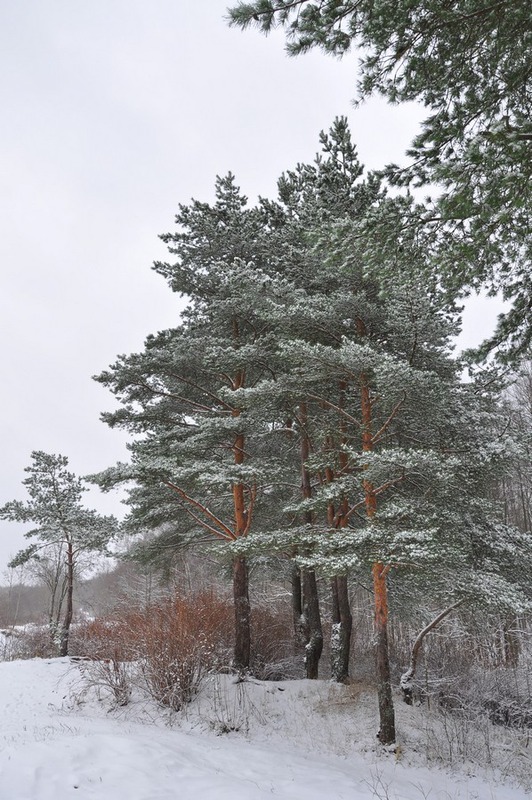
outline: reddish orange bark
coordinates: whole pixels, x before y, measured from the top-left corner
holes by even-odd
[[[183,501],[183,506],[189,515],[213,535],[221,539],[233,541],[248,534],[250,528],[256,492],[255,486],[250,488],[241,482],[234,483],[232,489],[234,525],[226,523],[199,501],[187,494],[182,488],[168,481],[167,486],[175,491]],[[248,569],[246,557],[236,557],[233,562],[233,591],[235,615],[235,636],[234,665],[239,669],[248,669],[250,662],[250,645],[251,641]],[[235,465],[242,465],[245,460],[245,435],[241,432],[237,432],[231,448]],[[244,387],[246,374],[242,368],[233,377],[225,376],[234,391]],[[238,418],[241,414],[240,408],[224,403],[225,407],[231,409],[231,417]],[[233,323],[233,332],[235,340],[235,347],[238,346],[239,328],[236,319]]]
[[[233,592],[235,616],[235,638],[234,665],[240,669],[247,669],[250,665],[251,635],[250,603],[249,598],[249,580],[247,560],[243,557],[236,557],[233,563]],[[234,530],[235,539],[247,535],[251,522],[254,498],[254,490],[250,492],[248,505],[246,502],[246,488],[242,482],[234,483],[232,489],[235,525]],[[244,463],[245,455],[245,435],[239,431],[236,435],[233,446],[234,462],[236,466]],[[233,390],[237,390],[243,387],[245,383],[245,370],[238,370],[233,383]],[[239,334],[238,323],[234,321],[234,338],[238,340]],[[232,417],[240,417],[241,412],[239,408],[233,408]]]
[[[374,594],[376,641],[376,662],[378,681],[378,696],[380,727],[378,737],[382,744],[392,744],[395,740],[395,720],[391,687],[388,645],[388,617],[387,576],[388,568],[381,561],[376,561],[372,568]],[[362,424],[362,452],[372,452],[375,442],[372,432],[372,401],[368,376],[361,372],[360,381]],[[366,515],[370,521],[377,511],[377,492],[372,482],[364,479],[363,484]],[[363,321],[359,320],[357,326],[360,335],[365,335],[366,331]],[[379,437],[383,431],[382,427],[378,433]]]

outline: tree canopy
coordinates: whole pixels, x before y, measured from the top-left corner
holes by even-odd
[[[230,23],[244,28],[253,24],[266,33],[277,27],[285,28],[288,53],[295,55],[316,47],[341,57],[353,46],[359,54],[358,96],[361,100],[377,92],[393,103],[419,101],[428,112],[408,154],[411,160],[406,168],[390,167],[387,174],[395,183],[436,187],[437,199],[416,210],[417,222],[432,229],[442,245],[433,265],[446,285],[455,292],[486,289],[511,301],[511,310],[501,318],[497,330],[482,352],[498,347],[502,357],[516,358],[527,352],[532,338],[531,225],[532,105],[531,68],[532,28],[528,0],[461,0],[457,2],[384,0],[376,7],[373,0],[259,0],[238,3],[229,10]]]
[[[492,392],[480,384],[464,386],[460,381],[461,363],[451,357],[450,337],[457,331],[457,311],[436,280],[427,280],[425,240],[407,224],[413,208],[409,200],[385,197],[378,175],[364,176],[345,118],[320,136],[321,150],[316,159],[280,176],[277,198],[250,206],[231,175],[217,179],[215,202],[180,205],[175,231],[162,236],[174,259],[154,267],[188,302],[180,326],[149,337],[142,352],[122,357],[96,379],[113,391],[122,406],[102,418],[133,433],[130,461],[95,478],[104,487],[129,480],[133,520],[157,530],[169,524],[178,538],[210,535],[222,542],[233,560],[236,646],[234,664],[247,668],[250,662],[247,557],[272,551],[293,559],[303,578],[318,570],[332,581],[334,677],[345,680],[349,671],[341,653],[349,654],[350,617],[346,573],[373,577],[376,614],[379,624],[381,741],[395,739],[387,648],[387,576],[398,570],[418,574],[419,593],[447,603],[466,596],[476,602],[494,594],[504,607],[527,606],[520,576],[512,571],[512,552],[523,558],[529,541],[498,522],[497,510],[487,502],[490,479],[502,463],[504,425],[494,412]],[[364,239],[368,218],[386,221],[391,216],[390,231],[402,230],[377,247]],[[322,636],[317,621],[306,645],[307,665],[313,640]],[[165,531],[159,543],[166,549],[171,542]]]

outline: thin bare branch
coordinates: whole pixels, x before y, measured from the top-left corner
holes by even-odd
[[[217,538],[227,541],[229,540],[232,541],[226,534],[220,532],[203,520],[197,515],[183,502],[181,506],[186,513],[192,518],[200,524],[203,528],[207,530],[211,533]]]
[[[165,481],[165,485],[175,491],[181,498],[194,507],[198,509],[226,534],[223,538],[234,540],[237,538],[232,530],[226,525],[214,514],[201,503],[188,495],[183,489],[169,481]],[[206,528],[206,523],[202,523]],[[219,533],[220,537],[223,534]]]
[[[211,398],[218,404],[225,408],[226,410],[230,411],[234,410],[232,406],[220,398],[215,394],[211,392],[204,387],[189,379],[187,379],[181,375],[174,373],[170,373],[173,377],[185,384],[197,389],[206,396]]]
[[[318,395],[308,394],[307,397],[320,403],[338,412],[347,419],[360,427],[362,423],[357,419],[351,415],[344,409],[342,407],[335,404]]]
[[[375,434],[372,438],[372,444],[375,445],[382,437],[393,420],[396,416],[406,399],[406,394],[407,393],[403,392],[403,396],[396,404],[388,417],[379,430]]]

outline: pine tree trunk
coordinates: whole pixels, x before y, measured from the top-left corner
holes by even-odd
[[[73,546],[70,541],[67,545],[67,582],[68,580],[66,599],[66,611],[61,634],[60,648],[59,655],[62,657],[68,656],[69,634],[73,616],[73,597],[74,575],[74,561]]]
[[[346,683],[349,678],[349,662],[352,626],[352,617],[350,609],[347,576],[336,576],[331,580],[332,602],[331,660],[331,678],[337,682]]]
[[[249,669],[250,663],[250,644],[251,640],[250,625],[250,612],[248,567],[246,559],[242,557],[236,557],[233,562],[233,589],[235,620],[235,641],[233,665],[238,671],[245,671]]]
[[[306,677],[310,679],[317,679],[319,664],[323,648],[323,638],[317,584],[314,570],[302,569],[301,574],[303,605],[303,628],[306,632],[305,657],[304,661],[305,665]],[[309,500],[312,496],[312,489],[310,477],[306,464],[310,454],[310,441],[308,433],[307,403],[300,403],[299,413],[301,444],[300,455],[301,459],[302,497]],[[313,521],[313,512],[305,511],[302,516],[306,524],[311,525]]]
[[[375,605],[376,651],[376,660],[378,687],[378,699],[380,726],[378,737],[381,743],[387,745],[395,742],[395,719],[391,687],[388,645],[388,633],[387,629],[388,613],[386,571],[382,563],[378,562],[373,565],[373,574]]]
[[[319,604],[319,598],[315,573],[314,570],[301,570],[302,579],[303,601],[303,617],[305,621],[305,628],[308,632],[308,638],[305,648],[305,665],[306,677],[310,679],[317,679],[319,664],[323,648],[323,636]]]
[[[236,557],[233,562],[233,590],[235,621],[235,644],[233,666],[240,671],[249,671],[250,663],[251,635],[251,618],[249,594],[249,575],[246,557]],[[235,537],[239,538],[247,535],[248,523],[248,515],[252,510],[246,507],[245,494],[245,488],[242,483],[238,482],[233,485],[233,501],[235,520]],[[233,446],[234,462],[238,467],[244,463],[245,453],[245,435],[240,431],[236,436]],[[245,374],[244,370],[239,370],[235,377],[233,384],[234,391],[243,388],[245,381]],[[233,332],[235,340],[235,346],[238,346],[239,334],[238,321],[233,319]],[[236,417],[240,416],[240,410],[236,408],[232,412],[232,416]]]
[[[305,653],[304,660],[306,677],[315,680],[318,676],[318,669],[323,647],[323,637],[317,583],[314,571],[300,569],[294,564],[292,570],[292,604],[295,652],[304,647]]]
[[[349,667],[352,625],[347,575],[333,577],[331,583],[332,605],[332,622],[330,646],[331,666],[331,678],[337,682],[346,683],[349,678]],[[329,503],[327,514],[329,526],[343,529],[347,527],[349,505],[347,497],[343,497],[336,512],[333,501]],[[348,434],[345,417],[340,413],[339,424],[339,430],[341,447],[338,455],[340,475],[345,476],[350,472],[348,456],[344,448],[348,443]],[[341,411],[345,408],[347,385],[345,381],[340,381],[338,406]],[[334,472],[329,466],[325,471],[326,480],[332,483],[335,479]]]
[[[294,653],[307,644],[309,640],[308,629],[304,615],[303,610],[302,581],[301,571],[297,564],[292,563],[291,570],[291,592],[294,640]]]
[[[386,745],[395,742],[395,717],[391,687],[388,640],[388,627],[387,568],[380,562],[375,562],[372,567],[375,611],[376,657],[376,669],[378,685],[378,699],[380,728],[377,735],[381,743]],[[362,452],[372,452],[374,445],[372,431],[372,404],[369,383],[366,375],[361,372],[360,379],[362,423]],[[363,483],[366,515],[370,522],[377,512],[377,498],[373,484],[365,479]],[[366,334],[364,323],[361,319],[357,327],[361,336]]]

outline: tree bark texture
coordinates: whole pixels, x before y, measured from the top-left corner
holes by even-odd
[[[305,650],[305,664],[306,678],[317,679],[320,660],[323,648],[323,636],[316,578],[314,570],[302,569],[301,573],[302,595],[303,601],[302,628],[305,632],[306,639]],[[312,498],[312,489],[310,477],[306,464],[310,454],[310,441],[308,433],[308,416],[306,403],[301,403],[299,409],[300,434],[301,440],[300,450],[301,464],[301,487],[303,499],[308,499]],[[303,513],[304,522],[311,525],[313,521],[313,514],[310,510]]]
[[[305,620],[303,614],[303,607],[302,584],[301,570],[296,563],[292,563],[291,570],[291,592],[294,640],[294,652],[297,652],[300,647],[304,647],[308,641],[308,630],[305,629]]]
[[[320,612],[318,591],[316,578],[314,570],[303,569],[302,574],[303,614],[305,628],[308,632],[307,635],[308,639],[305,648],[305,669],[307,679],[318,679],[319,662],[322,654],[323,646],[323,636]]]
[[[349,677],[349,661],[351,641],[352,621],[349,598],[347,576],[336,576],[331,581],[332,605],[331,659],[331,678],[337,682],[346,683]]]
[[[68,542],[67,547],[67,580],[66,611],[61,634],[59,654],[62,658],[68,655],[69,637],[70,628],[73,617],[73,597],[74,575],[74,555],[72,542]]]
[[[380,728],[378,734],[379,741],[385,745],[395,743],[395,717],[391,687],[388,639],[388,611],[387,582],[386,578],[388,569],[383,563],[376,561],[372,567],[375,613],[376,665],[378,688],[378,700]],[[366,374],[362,373],[360,379],[362,423],[362,452],[372,452],[374,444],[372,433],[372,403],[369,384]],[[377,510],[377,498],[373,484],[369,480],[363,481],[366,516],[371,522]],[[365,334],[365,326],[361,321],[359,333]]]
[[[249,594],[249,575],[246,557],[234,558],[233,567],[233,589],[235,620],[235,636],[234,665],[236,669],[244,671],[249,669],[250,665],[251,636],[251,618]],[[235,525],[234,530],[235,538],[246,536],[251,522],[252,500],[246,503],[246,488],[241,482],[233,484],[233,500]],[[243,433],[238,433],[233,444],[234,464],[239,465],[244,464],[244,454],[245,438]],[[235,390],[244,386],[245,380],[245,372],[241,370],[236,375],[233,386]],[[235,338],[238,340],[239,333],[236,321],[234,327]],[[231,415],[237,418],[240,414],[240,410],[235,408]]]
[[[305,654],[304,659],[306,677],[315,680],[318,676],[318,669],[323,647],[323,637],[317,583],[314,571],[301,569],[294,564],[291,572],[292,586],[292,603],[294,634],[294,648],[297,653],[303,646]]]
[[[376,653],[376,659],[378,686],[378,701],[380,726],[378,734],[379,741],[383,744],[387,745],[395,742],[395,718],[391,686],[387,627],[388,615],[386,569],[382,563],[376,561],[372,570],[373,574],[375,605]]]
[[[332,606],[332,623],[330,649],[331,653],[331,678],[337,682],[346,683],[349,678],[349,668],[352,628],[352,617],[350,606],[347,575],[340,575],[333,578],[331,582]],[[348,498],[344,496],[336,513],[332,504],[328,509],[328,521],[330,526],[339,529],[347,528],[349,503]],[[339,457],[339,467],[340,475],[345,476],[349,471],[349,460],[346,451],[340,448]],[[339,423],[340,442],[342,447],[348,444],[347,430],[345,417],[340,412]],[[339,385],[339,407],[342,412],[345,407],[345,400],[347,384],[342,380]],[[326,471],[327,480],[334,480],[334,475]]]
[[[236,557],[233,562],[233,590],[235,621],[235,642],[233,663],[235,668],[241,671],[249,670],[250,662],[250,647],[251,643],[250,626],[251,620],[249,594],[248,566],[245,557]]]

